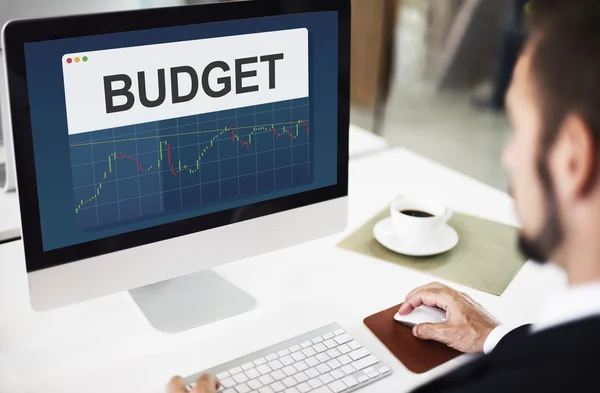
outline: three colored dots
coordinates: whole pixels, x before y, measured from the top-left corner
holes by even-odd
[[[81,59],[80,57],[70,58],[70,57],[66,59],[66,62],[69,64],[74,63],[72,62],[78,63],[82,62],[86,62],[88,61],[88,57],[87,56],[83,56]]]

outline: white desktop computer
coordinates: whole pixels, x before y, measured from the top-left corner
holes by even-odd
[[[6,23],[3,33],[10,115],[8,120],[13,131],[16,172],[31,303],[34,309],[42,311],[126,290],[130,292],[152,324],[161,331],[177,332],[253,308],[254,299],[206,269],[339,232],[346,225],[347,201],[349,97],[349,1],[267,1],[263,0],[17,21]]]
[[[9,106],[26,263],[32,308],[41,311],[128,290],[151,324],[162,332],[175,333],[252,309],[255,299],[207,269],[343,231],[347,220],[350,57],[350,0],[256,0],[160,9],[8,22],[3,31]],[[210,370],[219,377],[226,392],[343,392],[355,390],[390,374],[390,370],[339,326],[332,324]]]

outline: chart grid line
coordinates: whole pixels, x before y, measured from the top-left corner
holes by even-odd
[[[76,216],[78,225],[84,228],[92,228],[123,221],[140,220],[160,214],[175,213],[184,209],[201,209],[232,202],[256,195],[310,184],[314,181],[310,169],[312,154],[308,98],[304,98],[171,119],[72,135],[69,139]]]

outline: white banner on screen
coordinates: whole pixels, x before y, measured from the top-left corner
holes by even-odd
[[[308,32],[305,28],[281,31],[124,48],[77,53],[65,54],[62,59],[69,134],[74,134],[243,107],[305,97],[309,96],[309,55]]]

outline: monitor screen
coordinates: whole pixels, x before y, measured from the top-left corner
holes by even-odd
[[[338,179],[338,13],[327,11],[152,29],[25,43],[25,55],[43,250],[49,251],[336,185]]]

